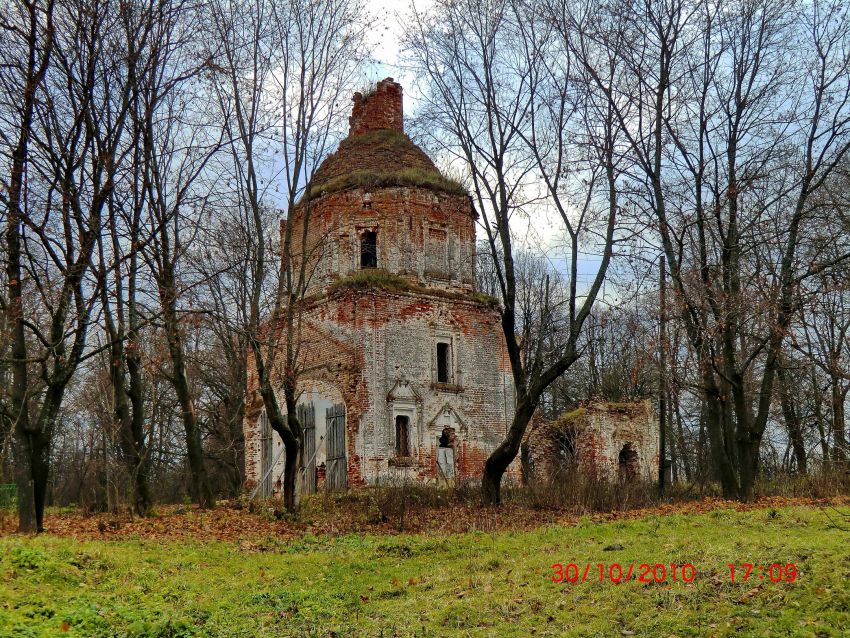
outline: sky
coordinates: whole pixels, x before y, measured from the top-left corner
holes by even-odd
[[[373,47],[375,62],[367,72],[367,80],[373,83],[386,77],[392,77],[406,88],[413,85],[401,67],[401,18],[410,12],[411,3],[403,0],[367,0],[366,5],[367,9],[374,17],[375,26],[370,33],[370,43]],[[433,3],[429,0],[417,0],[416,7],[420,10],[427,10]],[[412,103],[415,96],[407,95],[405,101],[405,109],[416,106]]]
[[[417,99],[413,78],[405,71],[402,56],[402,22],[411,9],[411,3],[404,0],[366,0],[367,9],[374,17],[374,27],[369,34],[374,60],[364,71],[364,83],[372,84],[389,76],[401,83],[404,91],[404,104],[405,120],[416,113]],[[563,271],[565,265],[561,224],[552,211],[539,210],[531,217],[512,220],[512,225],[517,242],[530,250],[543,252],[548,257],[553,268]],[[600,257],[586,253],[580,260],[579,271],[580,284],[589,285],[599,265]],[[426,12],[433,4],[433,0],[416,0],[416,9]],[[483,238],[484,230],[477,229],[478,236]]]
[[[412,77],[405,71],[402,58],[402,22],[405,15],[409,14],[411,5],[409,2],[395,0],[368,0],[366,5],[368,10],[376,17],[375,26],[370,35],[370,42],[373,48],[375,60],[365,72],[365,81],[372,84],[386,77],[392,77],[403,85],[404,92],[404,109],[406,118],[416,113],[417,97]],[[560,223],[550,218],[544,210],[543,214],[535,214],[533,223],[524,223],[528,220],[517,219],[515,231],[519,239],[530,248],[557,251],[557,246],[563,242],[559,238]],[[582,271],[594,273],[599,260],[591,257],[582,266]],[[416,8],[421,11],[427,11],[433,4],[432,0],[416,0]]]

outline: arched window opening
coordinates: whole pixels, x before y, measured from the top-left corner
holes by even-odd
[[[410,456],[409,437],[409,417],[400,415],[395,418],[396,438],[396,454],[400,457],[406,457]]]
[[[450,372],[451,367],[450,362],[450,344],[443,342],[439,342],[436,344],[437,350],[437,383],[448,383],[451,381]]]
[[[365,231],[361,237],[361,269],[373,268],[377,268],[377,233],[374,231]]]
[[[562,429],[554,431],[552,436],[553,466],[555,475],[561,477],[569,477],[576,470],[578,454],[577,451],[577,433],[574,427],[568,426]]]

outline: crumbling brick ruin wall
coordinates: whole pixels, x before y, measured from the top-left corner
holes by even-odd
[[[384,187],[369,191],[370,201],[364,206],[365,189],[359,188],[328,194],[311,203],[307,237],[308,270],[311,274],[308,294],[315,294],[343,279],[361,271],[361,243],[365,232],[375,233],[377,270],[391,273],[417,285],[472,292],[474,283],[475,240],[474,219],[468,197],[447,194],[414,187]],[[293,253],[302,255],[300,224],[306,204],[301,203],[296,211]]]
[[[486,457],[504,436],[507,421],[514,408],[509,364],[504,350],[494,338],[499,336],[498,314],[489,305],[467,299],[431,296],[421,291],[360,290],[356,288],[342,288],[316,311],[315,320],[342,340],[344,334],[363,362],[364,392],[368,397],[352,447],[361,463],[360,473],[371,483],[397,479],[432,480],[436,478],[436,449],[439,436],[444,427],[453,427],[457,436],[456,465],[460,478],[479,476]],[[409,421],[409,455],[399,459],[394,420],[401,415]],[[438,382],[435,343],[445,342],[449,350],[449,382]]]
[[[354,94],[352,99],[353,103],[352,114],[349,119],[349,135],[353,136],[375,130],[403,130],[403,104],[402,87],[391,78],[378,82],[374,90],[364,95],[359,92]]]
[[[658,420],[652,403],[648,400],[629,403],[589,402],[553,421],[537,421],[524,442],[528,467],[534,480],[561,480],[576,472],[591,477],[610,480],[629,479],[657,480],[659,464]]]
[[[298,342],[300,355],[297,367],[301,371],[298,387],[298,403],[313,402],[322,407],[322,403],[344,403],[351,423],[358,423],[361,415],[368,407],[362,371],[364,367],[363,352],[351,347],[348,341],[342,341],[329,332],[322,330],[316,322],[311,321],[311,315],[316,309],[315,304],[308,304],[301,315],[302,327]],[[260,395],[253,355],[249,352],[247,374],[247,394],[243,430],[245,445],[245,489],[253,489],[262,478],[263,470],[261,458],[260,431],[258,420],[263,409],[263,403]],[[353,462],[349,464],[348,484],[354,486],[366,483],[358,471],[360,464],[352,448],[347,455]],[[283,353],[279,352],[272,374],[273,385],[279,389],[282,385]],[[316,420],[317,438],[325,435],[323,413],[319,409]],[[271,473],[276,478],[281,476],[283,471],[282,453]],[[278,457],[282,447],[280,436],[274,435],[274,457]],[[281,410],[285,413],[286,409],[282,390],[278,390],[277,395]],[[324,450],[319,448],[317,461],[320,465],[325,457]],[[283,348],[283,339],[278,331],[279,347]]]

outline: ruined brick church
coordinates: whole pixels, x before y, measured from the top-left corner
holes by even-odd
[[[291,211],[293,228],[300,229],[309,212],[305,242],[300,231],[293,233],[293,259],[303,259],[310,277],[301,317],[298,416],[305,430],[296,483],[299,494],[381,483],[453,481],[480,477],[488,454],[503,440],[515,409],[512,377],[496,302],[475,290],[475,211],[464,187],[444,177],[425,153],[403,132],[402,86],[387,77],[368,94],[355,93],[348,138],[318,168],[298,205]],[[657,476],[658,458],[657,422],[648,401],[631,405],[589,405],[551,424],[537,420],[525,439],[523,461],[517,460],[508,473],[538,480],[562,480],[564,471],[629,480]],[[244,420],[246,488],[267,497],[279,492],[283,467],[282,440],[269,426],[249,363],[248,393]]]
[[[298,474],[298,491],[307,494],[323,487],[338,489],[386,481],[456,479],[480,476],[486,457],[503,438],[514,410],[512,377],[495,301],[475,291],[475,213],[469,196],[459,184],[444,177],[425,153],[403,131],[402,86],[387,77],[369,95],[355,94],[348,138],[319,166],[300,203],[291,211],[294,229],[310,207],[306,246],[297,238],[293,252],[307,261],[311,275],[303,318],[298,410],[304,429],[304,447]],[[283,468],[282,441],[268,426],[249,368],[249,390],[245,421],[246,483],[265,496],[278,492]]]

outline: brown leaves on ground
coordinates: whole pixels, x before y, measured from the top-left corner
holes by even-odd
[[[99,514],[87,515],[72,512],[46,513],[45,527],[48,534],[81,539],[184,539],[237,542],[245,551],[260,551],[264,548],[263,539],[289,539],[308,534],[333,536],[352,533],[398,534],[396,520],[379,521],[364,514],[362,503],[342,499],[332,505],[294,520],[278,516],[276,508],[262,504],[248,508],[238,501],[220,502],[215,509],[201,510],[193,506],[174,505],[158,506],[156,515],[145,518]],[[580,519],[578,514],[549,510],[543,511],[514,504],[493,508],[466,503],[413,507],[405,515],[404,533],[448,534],[475,531],[522,531],[553,523],[574,524]],[[715,498],[665,504],[649,508],[590,514],[590,519],[598,523],[675,514],[699,514],[718,509],[745,511],[793,506],[848,505],[850,498],[828,499],[765,497],[749,504]],[[0,534],[15,534],[17,521],[14,516],[0,518]]]
[[[144,518],[104,514],[60,513],[46,512],[44,528],[48,534],[81,539],[192,539],[199,540],[238,541],[272,536],[279,537],[295,537],[297,533],[293,526],[281,521],[270,521],[257,514],[252,514],[245,510],[235,509],[227,504],[221,504],[213,510],[201,510],[193,506],[164,505],[158,507],[156,515]],[[3,533],[15,532],[14,525],[5,527]]]
[[[263,539],[271,538],[282,539],[297,538],[305,534],[334,536],[352,533],[397,534],[397,522],[393,520],[378,521],[368,516],[354,503],[343,503],[318,515],[313,513],[295,520],[274,515],[278,510],[261,506],[249,510],[236,502],[219,502],[216,508],[208,510],[199,509],[195,506],[173,505],[158,506],[156,515],[145,518],[99,514],[86,515],[79,512],[45,513],[45,531],[51,535],[83,539],[184,539],[237,542],[245,550],[263,550]],[[540,512],[509,505],[498,509],[465,505],[415,508],[405,515],[404,533],[460,533],[478,530],[487,531],[530,529],[558,521],[557,512]],[[17,520],[10,516],[0,522],[0,534],[16,533]]]

